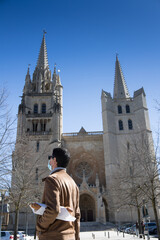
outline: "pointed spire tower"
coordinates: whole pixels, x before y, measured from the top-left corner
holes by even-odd
[[[129,92],[124,78],[123,74],[118,58],[117,54],[116,56],[115,71],[114,91],[114,93],[113,97],[118,99],[123,98],[130,98]]]
[[[45,37],[46,32],[44,32],[42,41],[40,50],[38,59],[37,64],[37,68],[42,69],[44,70],[48,68],[49,70],[48,60],[47,51]]]
[[[43,92],[50,91],[51,89],[50,85],[51,81],[51,71],[49,69],[48,59],[47,52],[45,37],[46,32],[44,31],[43,37],[41,45],[38,59],[37,64],[37,65],[33,74],[33,88],[35,92]]]

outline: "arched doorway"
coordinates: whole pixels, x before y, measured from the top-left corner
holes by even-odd
[[[82,194],[80,197],[80,202],[81,218],[81,222],[94,221],[95,221],[95,203],[93,198],[87,194]]]

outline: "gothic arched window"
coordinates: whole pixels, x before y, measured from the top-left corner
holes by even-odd
[[[41,107],[41,111],[42,113],[46,113],[46,104],[43,103]]]
[[[131,130],[133,129],[132,119],[131,121],[129,118],[128,123],[128,129]]]
[[[37,114],[38,112],[38,104],[34,104],[34,113]]]
[[[128,105],[126,105],[126,113],[130,113],[130,106]]]
[[[118,113],[121,114],[122,113],[122,109],[121,105],[118,105]]]
[[[123,121],[121,120],[119,120],[119,130],[123,130]]]

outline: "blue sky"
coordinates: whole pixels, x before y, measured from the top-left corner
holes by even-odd
[[[22,92],[27,71],[28,64],[31,64],[30,71],[31,77],[36,65],[43,34],[43,28],[47,32],[46,37],[49,65],[52,72],[56,61],[64,89],[64,111],[63,124],[64,128],[63,132],[75,132],[79,131],[82,125],[87,131],[95,131],[102,130],[101,105],[101,93],[102,89],[113,94],[114,75],[115,67],[116,53],[118,53],[120,62],[131,97],[134,91],[143,86],[146,93],[152,130],[154,131],[158,128],[159,114],[156,109],[156,100],[160,101],[160,37],[160,0],[49,0],[0,0],[0,27],[1,31],[0,44],[0,83],[8,88],[9,97],[8,101],[12,109],[13,117],[17,114],[18,106]]]

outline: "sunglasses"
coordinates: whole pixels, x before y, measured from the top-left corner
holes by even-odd
[[[49,161],[52,157],[52,159],[56,156],[52,155],[49,155],[48,158]]]

